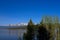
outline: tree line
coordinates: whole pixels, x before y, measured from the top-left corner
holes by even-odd
[[[35,25],[34,24],[30,18],[30,20],[27,27],[27,31],[28,32],[24,33],[23,39],[26,40],[50,40],[50,33],[41,22],[39,26],[39,24]]]
[[[38,24],[35,25],[30,18],[30,21],[28,22],[27,29],[26,33],[24,33],[24,35],[23,35],[23,40],[60,40],[59,35],[60,35],[60,25],[59,25],[59,20],[58,20],[58,17],[54,17],[53,19],[51,16],[46,16],[42,18],[41,22]],[[59,31],[58,31],[59,28]],[[56,29],[57,29],[57,30]],[[56,30],[56,31],[55,31]]]

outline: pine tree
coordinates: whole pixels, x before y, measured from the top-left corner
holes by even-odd
[[[38,30],[37,40],[49,40],[50,38],[50,33],[47,29],[44,23],[43,22],[43,18],[42,21],[40,23]]]
[[[50,39],[50,35],[49,31],[45,30],[47,29],[41,25],[38,30],[38,33],[37,40],[49,40]]]
[[[23,35],[23,40],[26,40],[27,38],[27,34],[25,32]]]
[[[25,40],[33,40],[34,36],[34,25],[31,19],[30,20],[27,27],[27,32],[25,36]]]

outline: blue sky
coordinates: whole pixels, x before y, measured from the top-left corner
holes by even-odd
[[[0,0],[0,25],[14,24],[23,22],[26,23],[28,22],[30,18],[32,19],[34,23],[39,23],[42,17],[42,16],[47,15],[56,16],[60,17],[60,0]]]

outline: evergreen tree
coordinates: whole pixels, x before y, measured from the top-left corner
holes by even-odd
[[[42,19],[41,23],[40,21],[39,27],[37,31],[38,31],[37,38],[37,40],[49,40],[50,38],[50,32],[48,31],[44,22],[44,19]],[[47,21],[46,23],[48,23]],[[47,18],[47,20],[48,20],[48,19]]]
[[[52,19],[54,19],[50,16],[45,16],[43,20],[46,21],[44,23],[46,24],[43,24],[46,29],[50,32],[50,38],[51,36],[50,40],[52,40],[53,35],[52,34],[52,29],[53,25],[52,27],[53,21]]]
[[[27,34],[25,32],[23,35],[23,40],[26,40],[27,38]]]
[[[50,39],[50,35],[49,31],[47,31],[45,27],[42,25],[41,25],[38,30],[38,33],[37,40],[49,40]]]
[[[27,27],[27,32],[25,36],[25,40],[33,40],[34,36],[34,25],[31,19],[30,20]]]

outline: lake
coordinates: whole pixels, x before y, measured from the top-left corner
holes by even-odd
[[[23,40],[23,33],[27,31],[24,29],[18,29],[10,30],[12,29],[8,30],[10,29],[4,29],[0,28],[0,40],[17,40],[19,36],[21,39],[22,40]]]

